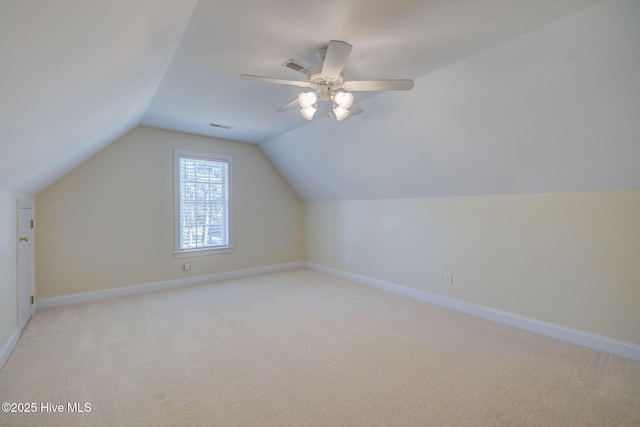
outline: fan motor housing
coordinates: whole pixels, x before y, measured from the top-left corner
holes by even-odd
[[[332,88],[337,88],[341,86],[344,80],[344,74],[342,73],[336,78],[329,78],[321,74],[322,69],[322,65],[311,69],[308,74],[309,82],[318,87],[324,85],[328,85]]]

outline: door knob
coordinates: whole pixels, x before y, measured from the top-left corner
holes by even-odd
[[[20,236],[20,241],[23,242],[21,241],[27,242],[29,241],[29,237],[27,236]]]

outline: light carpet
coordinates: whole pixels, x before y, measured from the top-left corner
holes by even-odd
[[[640,426],[640,363],[635,362],[434,306],[305,269],[299,269],[196,286],[37,311],[0,374],[0,402],[36,403],[36,413],[0,413],[0,425],[7,426],[187,426]],[[70,413],[68,404],[90,405],[90,412]],[[46,412],[47,403],[64,406],[64,412]]]

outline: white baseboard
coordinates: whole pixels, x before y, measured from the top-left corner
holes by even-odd
[[[312,263],[304,262],[304,267],[320,272],[394,293],[478,317],[561,340],[611,354],[631,359],[640,362],[640,345],[612,339],[598,335],[505,312],[478,305],[440,296],[422,291],[408,288],[387,282]]]
[[[19,340],[21,335],[20,329],[16,327],[14,331],[11,335],[9,339],[4,345],[0,351],[0,368],[1,370],[4,366]]]
[[[145,284],[74,294],[37,300],[37,308],[41,309],[100,300],[175,288],[204,284],[217,281],[237,278],[303,267],[303,262],[293,262],[291,263],[280,264],[212,274],[181,279],[170,280]]]

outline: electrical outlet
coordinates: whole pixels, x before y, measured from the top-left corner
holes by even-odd
[[[452,274],[450,273],[445,273],[444,278],[444,283],[448,285],[452,285]]]
[[[183,267],[184,271],[188,271],[190,268],[190,264],[188,260],[186,261],[184,261]]]
[[[347,255],[346,258],[346,262],[348,265],[351,261],[351,259],[350,255]]]

